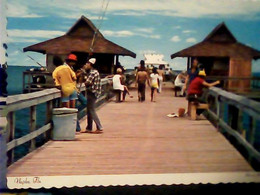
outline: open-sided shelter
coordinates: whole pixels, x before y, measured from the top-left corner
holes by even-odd
[[[204,68],[208,76],[222,76],[235,79],[228,82],[228,89],[238,89],[242,90],[246,88],[250,88],[250,80],[240,80],[235,78],[251,77],[251,71],[252,59],[256,60],[256,59],[260,58],[260,51],[243,44],[237,41],[237,40],[224,23],[222,23],[217,26],[213,30],[204,40],[199,43],[175,53],[171,55],[172,59],[176,57],[188,57],[187,64],[187,68],[191,68],[192,59],[197,58]]]
[[[109,74],[113,72],[113,65],[117,63],[119,59],[119,55],[126,56],[136,57],[136,54],[131,51],[124,48],[106,39],[95,26],[91,21],[84,16],[81,16],[74,25],[70,28],[68,32],[62,36],[55,38],[42,42],[26,47],[22,50],[25,52],[29,51],[38,52],[46,55],[46,62],[47,70],[51,72],[54,70],[53,59],[54,56],[60,56],[64,60],[69,53],[72,53],[76,55],[78,59],[78,61],[76,69],[79,68],[86,63],[87,59],[91,57],[95,57],[97,59],[96,64],[99,71],[104,74]]]

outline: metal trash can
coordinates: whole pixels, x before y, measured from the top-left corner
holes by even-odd
[[[75,132],[76,128],[77,116],[78,109],[72,108],[54,108],[53,111],[53,124],[52,139],[55,140],[74,140],[75,138]]]

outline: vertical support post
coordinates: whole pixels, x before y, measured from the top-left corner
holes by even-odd
[[[10,141],[14,140],[15,136],[15,112],[9,112],[7,116],[8,125],[7,126],[8,131],[7,138],[7,142],[12,142]],[[13,149],[9,151],[8,150],[7,157],[8,155],[8,160],[7,164],[8,166],[14,162],[14,149]]]
[[[190,107],[191,105],[190,110],[191,120],[196,120],[197,116],[196,118],[196,105],[194,103],[190,103]]]
[[[244,138],[245,136],[245,130],[243,128],[243,113],[241,108],[239,108],[238,116],[237,125],[238,131]]]
[[[219,95],[218,100],[217,115],[219,120],[225,121],[224,114],[225,110],[225,106],[220,96]],[[218,127],[218,131],[221,131],[221,127],[219,125]]]
[[[255,141],[255,135],[257,124],[257,120],[251,116],[250,117],[250,125],[249,136],[249,140],[248,140],[251,145],[253,146]]]
[[[216,96],[215,98],[216,110],[216,114],[218,118],[217,125],[217,130],[220,131],[220,125],[219,125],[221,118],[221,102],[219,96]]]
[[[36,106],[31,106],[30,109],[30,132],[31,132],[35,131],[36,127]],[[32,139],[30,142],[30,151],[34,150],[36,148],[36,144],[35,139]]]
[[[7,146],[7,125],[6,115],[4,111],[4,110],[6,107],[6,98],[4,98],[0,97],[0,171],[0,189],[6,189],[7,187],[7,181],[6,177],[7,173],[7,154],[6,156]]]
[[[31,91],[31,82],[32,84],[31,77],[32,77],[31,73],[29,73],[28,82],[28,89],[29,89],[28,93],[32,92]]]
[[[25,90],[25,73],[23,71],[23,94]]]
[[[46,124],[50,123],[52,118],[53,101],[51,100],[47,102],[46,105]],[[50,132],[45,132],[44,135],[45,140],[49,140],[50,138]]]
[[[187,70],[188,70],[190,66],[190,62],[191,58],[189,56],[187,59]]]
[[[116,57],[116,61],[115,64],[117,66],[118,63],[119,63],[119,55],[114,56]],[[115,74],[115,72],[116,70],[114,70],[114,68],[113,68],[113,72],[112,73]],[[112,66],[113,67],[113,66]]]

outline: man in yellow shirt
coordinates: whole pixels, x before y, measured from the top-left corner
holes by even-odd
[[[55,66],[57,66],[52,75],[55,81],[56,86],[61,86],[62,96],[62,106],[65,107],[71,108],[75,108],[75,102],[77,98],[76,83],[76,76],[75,72],[69,67],[75,65],[77,61],[77,56],[73,54],[69,54],[67,58],[66,57],[66,62],[64,65],[61,59],[57,59],[59,58],[55,56],[53,62]]]

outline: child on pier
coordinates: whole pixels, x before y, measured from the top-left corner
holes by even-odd
[[[153,68],[152,72],[150,76],[151,84],[151,100],[152,102],[156,102],[156,94],[159,87],[159,75],[157,71],[157,68]]]

